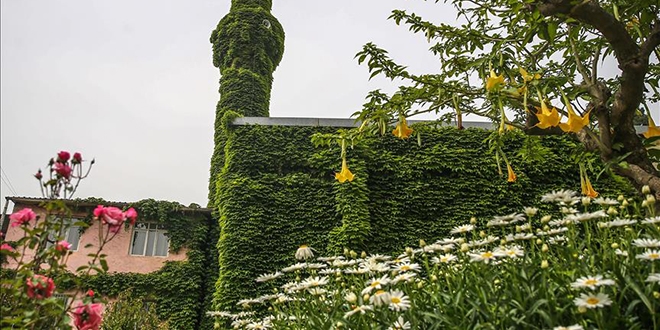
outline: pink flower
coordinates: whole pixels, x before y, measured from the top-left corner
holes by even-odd
[[[82,161],[82,157],[80,153],[79,152],[75,152],[77,153],[74,153],[72,161],[73,164],[80,164]]]
[[[130,220],[131,225],[134,225],[136,221],[138,215],[134,208],[130,207],[127,211],[124,212],[125,217]]]
[[[52,279],[48,277],[41,275],[34,275],[31,279],[27,279],[26,283],[27,285],[27,293],[28,297],[35,299],[42,299],[51,297],[55,289],[55,285]]]
[[[59,163],[55,163],[53,167],[55,172],[62,177],[63,177],[68,180],[71,176],[72,172],[72,168],[68,165],[67,164],[58,162]]]
[[[78,330],[98,330],[100,326],[102,321],[102,317],[101,315],[103,307],[101,303],[92,303],[94,304],[79,305],[72,313],[74,321],[74,324]]]
[[[61,151],[57,154],[58,162],[64,163],[67,162],[70,158],[70,153],[66,151]]]
[[[110,232],[117,233],[126,219],[126,216],[119,208],[110,206],[111,207],[105,207],[99,204],[93,212],[95,218],[101,220],[104,224],[108,224]]]
[[[39,169],[37,173],[34,175],[36,179],[37,178],[39,180],[41,180],[43,176],[42,177],[42,173],[40,169]]]
[[[57,242],[55,246],[55,249],[60,252],[65,252],[71,249],[72,244],[71,244],[66,241],[62,240],[62,241]]]
[[[86,296],[93,297],[94,295],[94,291],[90,289],[89,289],[86,294],[88,295]]]
[[[31,221],[36,219],[36,215],[34,211],[29,208],[25,208],[21,210],[10,215],[10,220],[12,220],[11,226],[14,227],[21,225],[27,224],[30,220]]]
[[[12,253],[16,252],[14,248],[10,245],[6,243],[4,243],[0,246],[0,250],[3,251],[7,251],[11,253]]]

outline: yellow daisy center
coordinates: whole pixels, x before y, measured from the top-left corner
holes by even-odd
[[[656,253],[651,253],[650,255],[649,253],[649,258],[652,259],[658,259],[660,258],[660,254]]]
[[[410,270],[410,266],[406,265],[405,265],[401,267],[401,270],[405,271]]]
[[[482,253],[481,256],[483,258],[491,258],[493,257],[493,253],[491,252],[484,252],[486,253]]]
[[[599,282],[595,279],[589,279],[584,282],[586,286],[587,285],[594,285],[598,283]]]
[[[377,291],[376,291],[375,295],[380,295],[385,293],[385,291],[383,290],[379,290]]]
[[[392,297],[391,300],[392,303],[397,304],[401,302],[401,299],[398,297]]]
[[[591,297],[586,300],[587,304],[591,305],[595,305],[599,303],[600,302],[598,298],[594,297]]]
[[[372,287],[376,287],[382,284],[378,281],[376,281],[372,283],[371,286]]]

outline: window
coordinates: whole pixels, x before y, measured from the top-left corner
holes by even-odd
[[[65,219],[63,228],[59,228],[60,218],[56,218],[52,220],[56,225],[54,229],[50,231],[49,236],[49,242],[47,243],[47,247],[51,247],[55,242],[63,240],[71,244],[70,251],[77,251],[79,244],[81,229],[81,227],[74,224],[82,220],[78,219]]]
[[[130,255],[151,256],[167,256],[169,248],[169,240],[166,234],[165,228],[163,224],[137,222],[135,226],[133,234]]]

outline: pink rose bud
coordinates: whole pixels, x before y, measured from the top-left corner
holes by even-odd
[[[134,208],[131,207],[124,213],[125,217],[130,220],[131,225],[134,225],[136,221],[138,215]]]
[[[101,303],[92,303],[94,304],[78,305],[72,313],[74,324],[78,330],[98,330],[102,322],[102,318],[101,314],[103,308]]]
[[[12,253],[16,252],[14,248],[10,245],[6,243],[4,243],[0,246],[0,250],[4,251],[8,251],[8,252]]]
[[[61,252],[65,252],[71,249],[72,244],[68,243],[68,242],[63,240],[56,243],[55,248],[57,251]]]
[[[31,221],[36,219],[36,215],[34,211],[29,208],[25,208],[21,210],[10,215],[10,220],[12,220],[11,226],[14,227],[27,224]]]
[[[74,153],[72,161],[73,164],[80,164],[82,161],[82,157],[80,153],[79,152],[75,152],[77,153]]]
[[[59,176],[63,177],[67,180],[71,178],[72,170],[72,169],[69,165],[62,163],[56,163],[54,166],[54,170]]]
[[[66,151],[61,151],[57,154],[58,162],[66,163],[70,158],[70,153]]]
[[[55,289],[55,285],[52,279],[48,277],[41,275],[35,275],[26,281],[27,289],[27,294],[29,298],[36,299],[42,299],[51,297]]]
[[[90,289],[87,291],[87,296],[92,297],[94,296],[94,291]]]
[[[41,180],[43,176],[42,173],[43,172],[39,169],[37,173],[34,175],[36,179]]]

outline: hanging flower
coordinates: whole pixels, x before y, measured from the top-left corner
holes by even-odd
[[[519,71],[525,83],[531,82],[531,81],[540,79],[540,74],[537,73],[532,75],[530,74],[524,69],[520,67],[519,66]]]
[[[517,177],[510,164],[507,163],[506,165],[507,165],[508,178],[507,179],[508,182],[515,182],[517,179]]]
[[[340,172],[339,173],[335,173],[335,177],[340,183],[344,183],[346,181],[352,181],[354,178],[354,174],[351,173],[347,166],[347,164],[346,159],[342,159],[342,168]]]
[[[486,90],[489,91],[499,88],[500,86],[504,84],[504,78],[503,74],[498,76],[491,68],[490,72],[490,76],[487,78],[486,85]]]
[[[660,127],[657,127],[654,122],[650,114],[647,115],[648,119],[648,128],[647,132],[643,133],[643,136],[648,139],[653,138],[651,137],[656,137],[660,136]]]
[[[589,111],[582,117],[577,114],[573,109],[571,105],[567,102],[566,104],[568,112],[568,123],[560,123],[559,126],[563,131],[568,133],[571,132],[576,133],[589,124]]]
[[[405,118],[406,117],[401,116],[399,121],[397,124],[396,128],[392,131],[393,135],[399,138],[404,139],[408,138],[412,134],[413,130],[407,126],[407,122]]]
[[[539,122],[535,125],[542,129],[547,129],[545,128],[553,127],[558,125],[560,121],[560,117],[558,111],[553,107],[550,111],[547,107],[544,101],[542,99],[541,104],[541,108],[536,108],[540,111],[535,114]]]
[[[596,198],[599,194],[593,187],[587,175],[583,165],[580,165],[581,190],[582,194],[591,198]]]

